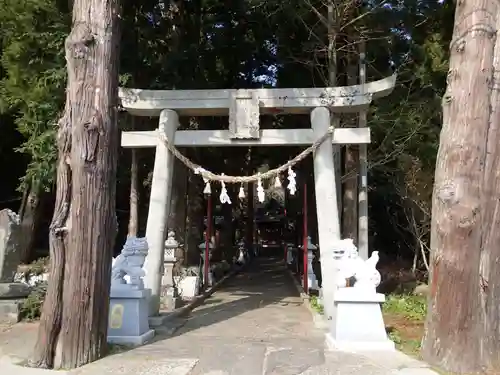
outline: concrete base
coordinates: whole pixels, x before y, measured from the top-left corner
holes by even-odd
[[[148,301],[151,295],[150,289],[141,290],[137,290],[126,288],[111,288],[110,299],[110,305],[108,331],[108,341],[121,344],[138,345],[151,338],[154,333],[151,333],[148,322]]]
[[[328,349],[354,351],[395,350],[394,343],[388,339],[382,314],[381,305],[385,300],[385,295],[371,291],[366,291],[355,288],[342,288],[336,291],[335,300],[336,313],[333,320],[330,323],[330,329],[326,340]]]
[[[368,341],[341,341],[337,340],[333,337],[331,333],[325,333],[325,346],[326,350],[333,351],[359,352],[390,351],[395,351],[395,344],[387,338],[385,341],[372,342]]]
[[[155,332],[154,330],[148,330],[148,331],[138,336],[107,336],[108,343],[123,345],[137,346],[142,345],[154,338]]]
[[[21,318],[21,300],[11,299],[13,300],[0,300],[0,324],[14,324],[19,322]]]

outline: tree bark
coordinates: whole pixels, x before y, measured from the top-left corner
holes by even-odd
[[[43,312],[34,360],[36,366],[53,367],[58,333],[61,346],[61,368],[74,368],[101,358],[106,352],[111,260],[117,226],[115,209],[116,191],[116,174],[118,150],[117,101],[119,49],[119,1],[75,0],[73,8],[73,27],[66,41],[66,55],[68,75],[67,97],[65,115],[60,124],[59,137],[59,157],[56,207],[50,233],[51,245],[51,280]],[[71,204],[69,215],[70,226],[63,227]]]
[[[423,355],[425,360],[446,370],[457,373],[475,373],[499,364],[498,312],[500,301],[500,268],[497,261],[488,263],[487,259],[498,259],[500,235],[498,228],[500,223],[498,198],[500,191],[498,167],[500,137],[497,130],[498,112],[494,117],[495,126],[492,127],[490,101],[492,97],[493,68],[496,28],[497,3],[489,0],[464,0],[457,2],[453,38],[450,48],[451,55],[447,91],[443,100],[443,123],[435,175],[432,215],[430,293],[425,335],[423,342]]]
[[[138,175],[138,162],[137,149],[132,148],[131,171],[131,176],[130,199],[130,209],[128,229],[128,236],[137,236],[138,228],[139,204]]]

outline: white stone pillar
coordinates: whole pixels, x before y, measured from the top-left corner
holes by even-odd
[[[319,242],[322,278],[322,284],[325,314],[328,320],[334,320],[335,311],[334,296],[336,290],[337,268],[335,264],[332,244],[340,239],[339,211],[337,197],[337,187],[334,162],[333,157],[333,147],[331,138],[327,138],[318,148],[314,154],[314,173],[316,206],[318,225]],[[324,107],[318,107],[313,110],[311,114],[311,123],[315,138],[320,138],[327,132],[331,123],[329,110]]]
[[[163,142],[159,141],[156,150],[147,223],[146,235],[149,246],[149,252],[144,266],[146,273],[145,280],[145,287],[151,290],[151,295],[149,307],[149,316],[155,316],[159,314],[161,291],[161,281],[163,273],[165,230],[169,214],[171,197],[173,168],[174,164],[174,156],[168,150],[166,146]],[[159,122],[159,131],[164,133],[169,140],[173,143],[175,132],[179,124],[178,114],[172,110],[165,109],[161,112]]]

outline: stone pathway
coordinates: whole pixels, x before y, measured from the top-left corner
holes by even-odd
[[[193,357],[199,360],[190,374],[194,375],[239,374],[298,374],[313,366],[324,363],[323,348],[324,335],[313,327],[310,314],[304,306],[293,284],[280,261],[266,258],[255,261],[246,272],[239,274],[198,308],[194,310],[184,326],[178,330],[173,338],[157,342],[140,349],[149,352],[155,348],[168,351],[172,357]]]
[[[173,335],[159,333],[151,344],[111,356],[68,373],[78,375],[133,375],[319,375],[326,374],[353,375],[376,375],[401,374],[424,375],[431,374],[425,365],[398,354],[387,353],[383,362],[380,354],[360,355],[336,352],[324,353],[324,333],[314,327],[310,313],[303,305],[295,287],[280,260],[263,258],[256,260],[247,271],[238,275],[193,312]],[[29,338],[11,332],[6,343],[5,333],[0,333],[0,346],[5,354],[26,358],[11,344],[24,344],[25,353]],[[18,369],[16,374],[25,375]]]

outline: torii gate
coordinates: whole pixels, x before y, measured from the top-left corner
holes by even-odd
[[[133,115],[159,117],[159,129],[152,131],[130,131],[122,133],[121,146],[129,148],[156,147],[156,151],[151,190],[146,235],[149,245],[149,252],[145,266],[145,287],[151,289],[150,316],[155,316],[159,313],[162,271],[164,252],[165,228],[170,209],[174,157],[159,137],[158,132],[164,132],[169,142],[178,147],[267,146],[287,146],[310,145],[326,134],[332,123],[331,118],[337,113],[366,111],[373,100],[390,94],[394,87],[396,79],[395,75],[367,84],[342,87],[275,89],[192,90],[160,90],[120,89],[119,94],[123,108]],[[370,128],[339,128],[334,130],[330,142],[323,142],[314,153],[314,174],[319,240],[321,258],[334,256],[331,244],[340,239],[340,231],[333,152],[333,144],[370,144]],[[259,129],[259,114],[274,113],[279,108],[283,114],[299,114],[310,113],[311,129]],[[180,116],[224,116],[229,115],[229,130],[177,130]],[[324,270],[322,261],[323,288],[325,299],[325,311],[330,317],[333,312],[333,296],[337,270]]]

